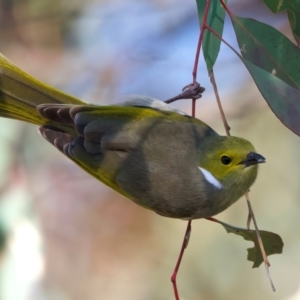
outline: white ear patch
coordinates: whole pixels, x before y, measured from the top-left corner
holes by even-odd
[[[222,185],[210,172],[203,168],[199,167],[200,170],[204,176],[207,181],[215,187],[219,189],[221,189],[223,186]]]

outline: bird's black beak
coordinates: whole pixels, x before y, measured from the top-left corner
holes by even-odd
[[[267,162],[266,161],[266,160],[263,156],[259,154],[254,152],[250,152],[243,161],[242,161],[238,164],[244,164],[246,168],[247,167],[258,164]]]

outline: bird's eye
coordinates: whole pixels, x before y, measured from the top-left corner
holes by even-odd
[[[224,154],[221,158],[221,160],[222,164],[227,165],[229,165],[231,162],[232,161],[231,158],[225,155]]]

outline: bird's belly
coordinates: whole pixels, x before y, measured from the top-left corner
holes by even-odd
[[[186,194],[183,190],[176,197],[173,190],[174,197],[171,199],[168,197],[159,197],[156,195],[152,198],[148,198],[146,201],[140,200],[136,202],[143,202],[148,209],[150,209],[163,216],[173,218],[178,218],[186,220],[204,218],[211,217],[220,213],[225,210],[239,199],[235,198],[220,197],[221,193],[211,194],[209,198],[206,193],[200,193],[191,195],[189,190]],[[152,204],[147,207],[150,202]]]

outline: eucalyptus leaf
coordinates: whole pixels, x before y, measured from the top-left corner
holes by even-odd
[[[248,253],[247,259],[253,262],[253,268],[259,267],[263,261],[263,259],[255,230],[250,230],[238,227],[233,226],[215,219],[215,220],[223,226],[228,233],[232,233],[239,236],[243,237],[246,241],[251,241],[254,243],[254,247],[247,249]],[[284,245],[282,240],[279,235],[268,231],[259,230],[263,243],[266,254],[268,256],[275,254],[281,254]]]
[[[281,79],[289,85],[295,88],[300,88],[300,64],[295,62],[300,62],[300,49],[281,33],[272,27],[259,21],[247,18],[242,18],[231,14],[231,17],[242,56],[257,66]]]
[[[264,0],[264,2],[269,9],[274,13],[280,12],[286,10],[287,10],[288,16],[288,17],[293,34],[295,40],[299,48],[300,46],[300,0]]]
[[[203,53],[207,66],[208,72],[211,72],[214,65],[218,56],[220,48],[221,40],[208,30],[205,30],[202,43]],[[207,21],[207,25],[211,28],[221,36],[222,36],[223,30],[224,25],[225,11],[219,0],[212,0],[208,12]],[[197,4],[199,22],[201,27],[203,19],[205,6],[207,1],[205,0],[196,0]],[[227,4],[227,0],[223,1]],[[200,29],[203,30],[203,28]]]
[[[260,68],[249,61],[243,58],[241,58],[243,62],[252,76],[258,88],[270,107],[273,112],[280,120],[283,124],[300,137],[300,90],[294,88],[290,86],[280,79],[274,75]]]
[[[288,17],[293,34],[294,38],[297,43],[298,47],[300,47],[300,12],[292,11],[288,10]]]
[[[274,13],[275,13],[288,9],[300,12],[300,0],[263,0],[263,1],[268,8]]]

